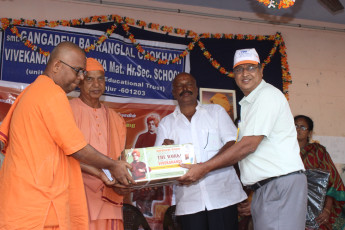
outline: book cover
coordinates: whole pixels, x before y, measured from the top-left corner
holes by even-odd
[[[169,145],[145,148],[125,149],[126,161],[132,165],[132,169],[130,173],[137,184],[134,188],[150,187],[176,183],[176,179],[186,173],[188,169],[183,168],[178,164],[191,164],[195,163],[194,149],[192,144],[183,144],[179,145]]]

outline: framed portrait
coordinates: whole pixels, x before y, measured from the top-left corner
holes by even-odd
[[[234,122],[237,117],[236,104],[236,95],[235,90],[218,89],[206,88],[200,88],[199,90],[200,102],[203,104],[218,104],[222,106],[226,111]]]

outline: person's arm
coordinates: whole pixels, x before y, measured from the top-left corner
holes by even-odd
[[[230,142],[226,143],[231,147],[225,145],[219,152],[217,155],[205,163],[192,165],[182,164],[181,166],[190,170],[177,180],[182,184],[187,185],[199,180],[203,177],[209,172],[217,169],[225,167],[230,166],[236,163],[255,151],[262,140],[265,136],[244,136],[240,141],[234,144]]]
[[[163,143],[160,145],[173,145],[174,144],[174,140],[166,139],[164,139]]]
[[[115,185],[116,181],[117,180],[110,181],[103,171],[92,166],[81,163],[81,168],[83,172],[87,173],[96,177],[100,179],[108,186],[112,186],[113,191],[122,196],[126,195],[132,192],[134,190],[130,188],[122,186],[118,184]]]
[[[243,201],[242,202],[237,204],[238,215],[239,214],[241,216],[250,216],[251,214],[251,200],[250,202],[247,198],[247,200]]]
[[[83,164],[85,163],[80,163],[81,168],[82,172],[86,173],[98,178],[103,181],[105,185],[110,186],[114,185],[116,182],[116,180],[110,181],[103,171],[102,170],[89,165]]]
[[[333,198],[329,196],[326,196],[324,208],[323,209],[319,216],[316,219],[316,220],[320,225],[328,222],[331,212],[333,204]]]
[[[135,184],[135,182],[128,172],[128,169],[131,169],[131,165],[124,161],[120,160],[113,160],[99,152],[90,145],[86,145],[85,147],[78,151],[70,155],[79,161],[86,164],[94,167],[97,169],[108,169],[112,175],[113,178],[121,184],[124,185],[128,186],[129,184],[130,183]]]
[[[146,165],[144,162],[139,162],[140,164],[139,168],[140,167],[139,169],[138,167],[138,171],[142,173],[146,173],[147,172]]]
[[[329,214],[330,214],[330,212],[332,209],[333,204],[333,200],[334,198],[330,196],[326,196],[325,203],[323,211],[324,211]]]
[[[334,164],[330,155],[327,151],[325,147],[319,144],[317,153],[318,157],[323,156],[320,158],[320,165],[321,165],[334,176],[330,176],[328,184],[328,189],[337,187],[337,185],[335,181],[336,179],[334,178],[338,178],[341,180],[338,172]],[[335,202],[334,198],[326,195],[326,196],[323,209],[319,216],[315,220],[320,224],[330,221],[329,220],[333,205]]]
[[[215,157],[223,152],[229,148],[236,143],[234,142],[236,141],[228,141],[219,151],[214,157]]]
[[[135,190],[129,187],[124,187],[126,188],[122,187],[115,186],[112,188],[114,192],[122,196],[124,196],[134,191]]]

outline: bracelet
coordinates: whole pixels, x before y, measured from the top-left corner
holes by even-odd
[[[325,208],[323,210],[327,212],[329,214],[330,214],[330,210],[329,210]]]

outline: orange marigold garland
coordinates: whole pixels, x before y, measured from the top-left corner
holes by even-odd
[[[18,30],[16,26],[12,25],[9,25],[9,27],[12,33],[16,35],[20,40],[20,41],[24,43],[24,45],[31,49],[32,50],[41,54],[45,56],[49,56],[49,52],[47,51],[45,51],[35,45],[25,37],[22,37]]]
[[[281,1],[273,0],[256,0],[261,3],[262,3],[268,7],[268,8],[272,8],[276,9],[277,8],[279,9],[284,8],[288,8],[294,5],[295,1],[296,0],[279,0]]]
[[[130,31],[130,27],[125,23],[121,23],[122,27],[126,33],[127,36],[138,51],[139,52],[145,57],[143,58],[159,64],[167,64],[165,65],[173,64],[179,61],[188,55],[189,52],[195,47],[195,43],[199,40],[197,34],[191,31],[187,31],[188,36],[189,35],[194,36],[193,41],[187,45],[187,48],[177,57],[171,60],[157,58],[153,56],[142,47],[137,41],[134,37],[134,36]],[[157,24],[150,24],[148,25],[157,29],[158,30],[159,29],[159,25]],[[136,22],[140,24],[141,25],[143,25],[142,21]],[[182,33],[181,30],[176,33]],[[167,29],[165,28],[160,28],[163,29]]]
[[[210,62],[212,66],[218,70],[219,70],[219,72],[229,77],[232,77],[233,79],[234,75],[233,72],[229,71],[227,71],[223,66],[222,68],[218,62],[219,61],[216,61],[205,47],[204,43],[203,43],[199,40],[198,44],[203,54],[206,58]]]
[[[107,30],[105,33],[106,34],[101,35],[98,39],[98,40],[93,43],[95,44],[92,44],[88,47],[84,48],[85,52],[90,52],[90,50],[93,50],[97,47],[95,46],[100,46],[105,40],[109,38],[112,33],[113,35],[114,30],[116,29],[118,25],[116,21],[114,21],[114,24],[108,29]]]
[[[281,62],[283,86],[283,92],[288,99],[288,87],[291,82],[291,75],[289,72],[289,67],[287,62],[286,47],[280,33],[268,36],[263,36],[224,34],[217,33],[213,34],[208,33],[198,34],[190,30],[187,30],[165,26],[154,23],[147,23],[141,20],[136,21],[131,18],[114,15],[102,16],[95,16],[78,19],[68,20],[47,21],[47,20],[42,21],[19,19],[1,18],[0,20],[1,24],[0,31],[4,31],[8,28],[29,48],[42,54],[48,56],[49,52],[43,50],[30,42],[26,37],[22,37],[15,26],[18,25],[24,26],[39,27],[49,26],[47,27],[84,25],[90,23],[97,23],[113,22],[113,25],[90,46],[85,48],[86,53],[91,51],[97,46],[101,45],[113,33],[120,23],[127,35],[127,36],[139,52],[142,53],[145,59],[160,64],[174,64],[187,56],[197,43],[204,55],[209,61],[212,66],[217,69],[220,73],[230,77],[234,77],[233,72],[226,70],[218,61],[213,58],[211,54],[200,40],[200,38],[228,39],[247,40],[255,40],[259,41],[266,40],[274,40],[274,44],[268,56],[263,62],[263,67],[269,63],[278,49],[281,55]],[[130,27],[129,25],[163,32],[167,34],[174,33],[178,35],[192,38],[192,41],[188,44],[186,49],[180,53],[180,55],[171,60],[155,58],[140,45],[136,40],[134,36],[130,31]],[[287,0],[282,0],[279,2],[271,0],[257,0],[268,6],[272,4],[279,9],[289,7],[293,5],[295,1]]]

